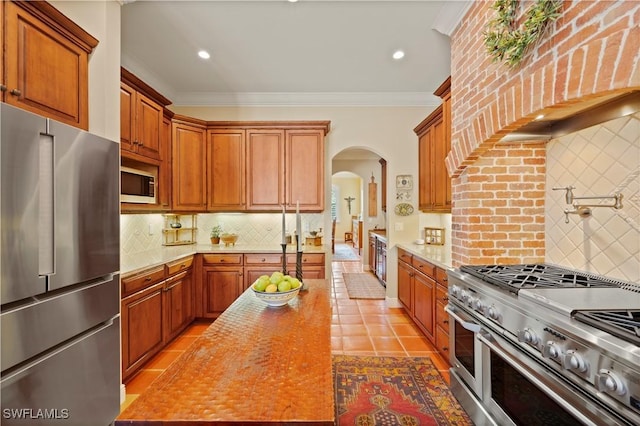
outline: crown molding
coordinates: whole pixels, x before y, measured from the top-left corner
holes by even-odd
[[[327,106],[432,106],[440,105],[441,99],[433,94],[426,92],[312,92],[278,93],[272,92],[268,93],[260,92],[225,93],[211,92],[189,92],[177,94],[173,99],[174,106],[312,106],[316,107]]]
[[[469,9],[473,5],[473,1],[466,0],[464,1],[447,1],[443,3],[438,15],[434,21],[433,29],[446,36],[450,37],[458,26]]]

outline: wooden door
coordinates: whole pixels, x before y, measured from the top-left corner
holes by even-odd
[[[156,191],[158,204],[162,210],[171,210],[172,202],[171,190],[172,170],[172,146],[171,142],[172,132],[171,120],[165,116],[163,118],[161,132],[161,146],[163,150],[162,162],[158,169],[158,180],[156,184]]]
[[[262,210],[279,211],[285,200],[285,153],[284,130],[265,130],[250,129],[246,131],[247,155],[246,168],[247,183],[247,210]]]
[[[414,282],[413,291],[413,300],[414,318],[416,322],[420,327],[428,338],[433,342],[434,340],[434,302],[435,280],[423,274],[415,272],[413,276]]]
[[[135,123],[136,129],[134,143],[139,154],[152,159],[162,160],[161,145],[161,138],[163,115],[163,107],[146,96],[138,92],[136,95],[136,119]]]
[[[413,288],[413,280],[412,276],[414,273],[412,268],[406,262],[398,261],[398,298],[409,314],[413,317],[413,307],[412,302]]]
[[[120,146],[121,150],[132,152],[135,152],[135,147],[134,143],[135,137],[135,118],[136,108],[135,106],[136,94],[135,90],[126,84],[121,82],[120,87]]]
[[[442,120],[435,122],[432,128],[431,149],[432,156],[431,159],[431,179],[432,187],[431,210],[436,211],[446,211],[450,210],[451,204],[451,182],[446,169],[445,160],[450,149],[447,146],[445,136],[445,129],[444,122]]]
[[[191,271],[186,271],[168,279],[165,283],[165,287],[164,291],[165,299],[165,305],[164,305],[166,325],[164,331],[164,342],[167,343],[175,337],[190,323],[193,318],[193,287]]]
[[[19,6],[12,2],[3,2],[5,17],[3,24],[6,45],[4,50],[7,92],[5,96],[5,102],[26,110],[49,117],[67,124],[87,130],[88,126],[88,55],[93,47],[75,43],[74,37],[66,34],[62,26],[50,26],[26,10],[32,8],[26,1],[24,6]],[[97,46],[97,41],[87,34],[94,41]]]
[[[242,268],[215,268],[205,267],[204,272],[204,316],[208,318],[216,318],[232,304],[240,294],[240,290],[244,288]]]
[[[246,209],[245,195],[246,191],[245,178],[245,132],[241,129],[214,129],[208,131],[207,150],[207,168],[208,172],[207,207],[209,211],[241,211]]]
[[[204,130],[200,127],[174,122],[172,136],[172,197],[173,209],[179,211],[204,211],[206,207],[206,182],[207,178],[205,136]]]
[[[299,201],[300,211],[324,211],[324,138],[322,130],[286,130],[286,146],[285,150],[286,156],[286,203],[289,208],[294,208]]]
[[[165,283],[161,282],[147,289],[124,298],[121,303],[122,331],[122,367],[123,379],[127,378],[163,347],[164,342],[163,317],[163,290]]]
[[[431,195],[432,197],[431,166],[432,161],[431,148],[432,129],[427,129],[419,138],[419,159],[419,175],[418,179],[419,183],[419,209],[422,211],[430,211],[432,204]]]

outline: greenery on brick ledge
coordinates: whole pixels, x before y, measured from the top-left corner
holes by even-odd
[[[532,7],[527,10],[523,17],[524,21],[520,26],[516,28],[516,20],[518,13],[519,0],[496,0],[492,7],[496,12],[496,17],[489,21],[484,37],[487,51],[492,57],[494,62],[503,60],[509,67],[516,67],[522,60],[530,47],[535,44],[544,32],[548,23],[557,20],[560,15],[559,11],[562,6],[562,0],[536,0]]]

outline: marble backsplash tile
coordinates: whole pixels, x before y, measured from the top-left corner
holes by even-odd
[[[197,235],[196,240],[198,244],[210,244],[210,229],[216,225],[221,225],[224,232],[235,233],[239,235],[238,244],[280,244],[282,232],[282,215],[275,213],[211,213],[211,214],[197,214]],[[163,235],[164,217],[160,214],[122,214],[121,219],[121,254],[130,255],[160,247],[163,242]],[[319,213],[301,214],[302,230],[304,235],[313,230],[319,230],[323,225],[323,214]],[[286,224],[287,232],[292,232],[295,228],[295,214],[286,214]],[[323,229],[324,238],[323,243],[328,244],[329,234]]]

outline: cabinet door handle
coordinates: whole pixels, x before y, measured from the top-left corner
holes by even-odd
[[[449,298],[448,300],[448,297],[442,297],[442,299],[444,302],[448,302]]]
[[[11,95],[17,96],[21,96],[21,91],[18,89],[12,89],[10,92]]]
[[[6,85],[2,84],[0,84],[0,90],[1,92],[5,92],[7,89]]]
[[[443,320],[444,325],[445,324],[448,324],[450,322],[448,321],[450,320],[447,319]]]

